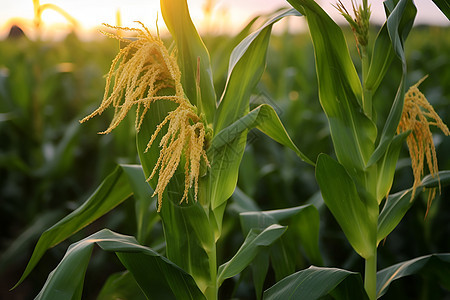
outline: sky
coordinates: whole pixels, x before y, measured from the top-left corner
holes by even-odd
[[[164,31],[164,25],[160,12],[158,0],[49,0],[40,0],[41,4],[51,3],[58,6],[69,14],[79,22],[82,35],[87,38],[94,38],[100,35],[96,29],[103,23],[116,24],[116,15],[119,10],[123,26],[134,27],[133,21],[139,20],[154,30],[157,18],[159,15],[158,27]],[[214,2],[211,18],[205,18],[204,9],[207,0],[188,0],[191,16],[200,32],[208,30],[217,33],[234,33],[244,26],[253,16],[269,13],[281,7],[290,7],[286,0],[209,0]],[[33,36],[34,32],[32,24],[34,16],[33,0],[0,0],[2,3],[0,11],[0,39],[6,35],[12,23],[20,22],[29,35]],[[44,37],[63,36],[72,28],[69,22],[59,14],[49,9],[43,12],[42,16],[43,22],[42,33]],[[416,24],[450,25],[449,21],[438,9],[431,0],[415,0],[418,11]],[[384,19],[383,0],[369,0],[372,10],[372,22],[381,24]],[[343,20],[332,5],[337,0],[318,0],[319,4],[336,20]],[[294,30],[304,28],[304,22],[301,18],[290,19],[287,24]],[[341,0],[347,8],[351,8],[351,0]]]

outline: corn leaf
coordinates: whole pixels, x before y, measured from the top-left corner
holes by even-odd
[[[84,277],[94,245],[96,244],[105,251],[115,252],[123,264],[131,273],[147,298],[152,299],[204,299],[203,295],[195,284],[191,276],[161,255],[150,249],[137,243],[134,237],[126,236],[118,234],[106,229],[104,229],[76,243],[72,244],[59,264],[50,274],[44,286],[36,299],[81,299]]]
[[[115,273],[108,277],[107,281],[106,281],[97,297],[98,300],[123,299],[128,299],[145,300],[147,299],[142,292],[142,291],[133,276],[129,271],[123,271],[125,272]]]
[[[210,173],[211,179],[210,195],[214,202],[212,204],[213,209],[220,206],[230,197],[234,190],[237,180],[238,170],[243,152],[245,148],[245,135],[247,131],[253,128],[257,128],[278,142],[292,149],[301,158],[306,162],[315,165],[312,161],[297,148],[290,138],[273,108],[266,104],[259,106],[218,133],[213,139],[211,148],[209,149],[208,156],[211,161],[211,169]],[[232,178],[224,176],[232,174]],[[229,181],[229,185],[224,183]]]
[[[345,270],[333,268],[321,268],[312,266],[307,269],[300,271],[289,276],[278,282],[273,286],[264,292],[264,300],[285,299],[309,299],[311,300],[318,299],[332,293],[334,299],[368,299],[363,287],[362,279],[359,273],[352,272]]]
[[[433,1],[437,7],[438,6],[439,8],[445,16],[449,19],[450,19],[450,2],[449,4],[448,0],[433,0]]]
[[[216,135],[243,116],[247,114],[249,110],[249,102],[250,96],[261,76],[264,69],[267,49],[272,26],[277,21],[286,16],[299,14],[293,10],[284,10],[265,23],[261,28],[243,40],[233,51],[230,60],[227,83],[218,108],[214,122],[214,131]],[[214,211],[223,205],[227,199],[231,196],[236,186],[240,162],[242,158],[246,143],[246,136],[247,130],[243,130],[240,134],[228,133],[236,138],[224,138],[231,141],[227,143],[222,142],[223,135],[219,140],[214,136],[208,155],[211,167],[204,184],[208,187],[207,198],[211,199],[212,207]],[[215,213],[216,219],[221,219],[220,214]],[[224,146],[219,148],[213,143],[217,143]]]
[[[250,230],[244,242],[234,256],[227,262],[221,265],[218,270],[217,281],[219,287],[225,279],[230,278],[238,274],[250,264],[262,248],[270,246],[286,231],[286,227],[274,224],[261,231],[254,229]]]
[[[163,204],[161,211],[161,217],[163,224],[166,246],[166,254],[169,259],[194,277],[201,291],[205,293],[215,279],[215,270],[210,269],[209,261],[215,259],[212,255],[216,253],[211,249],[215,247],[214,226],[214,218],[209,219],[209,217],[199,202],[191,203],[188,205],[179,205],[177,202],[167,201]],[[184,184],[183,180],[180,184]]]
[[[389,196],[380,214],[378,221],[377,240],[377,244],[393,231],[400,222],[413,203],[413,199],[411,199],[412,193],[412,189],[408,189]],[[423,178],[421,185],[417,187],[415,196],[417,196],[422,192],[424,188],[435,188],[439,186],[439,183],[442,186],[450,185],[450,171],[439,171],[439,176],[433,177],[430,174]]]
[[[281,238],[283,239],[286,235],[290,235],[292,241],[298,241],[308,257],[313,264],[322,264],[322,259],[320,253],[318,241],[319,239],[319,215],[317,209],[312,205],[305,205],[291,208],[267,211],[244,212],[240,214],[241,226],[245,235],[252,229],[263,229],[273,224],[280,224],[288,227],[286,234]],[[283,263],[274,264],[275,268],[284,264]],[[292,262],[290,261],[285,264],[292,264]]]
[[[214,131],[219,132],[247,113],[249,109],[249,104],[250,96],[259,80],[265,68],[266,62],[266,56],[268,44],[272,27],[274,23],[287,16],[299,16],[300,14],[294,10],[290,9],[279,12],[255,32],[245,38],[233,51],[230,58],[228,70],[228,76],[226,86],[221,98],[214,122]]]
[[[385,56],[387,61],[393,51],[401,62],[402,66],[402,75],[396,95],[384,127],[382,131],[380,141],[378,145],[366,165],[370,166],[378,161],[383,155],[394,137],[403,109],[405,88],[406,64],[406,60],[404,52],[404,44],[407,37],[413,24],[417,10],[411,0],[400,0],[397,4],[392,0],[388,0],[384,2],[386,10],[389,15],[385,26],[387,30],[381,30],[376,43],[382,44],[374,49],[380,51],[373,54],[379,56]],[[388,62],[372,61],[374,70],[370,70],[368,78],[376,78],[386,71],[384,66],[380,68],[377,64],[385,64]],[[381,81],[381,78],[370,80],[375,87],[377,82]],[[392,45],[388,46],[388,36],[391,44]],[[378,76],[375,72],[381,72]],[[374,58],[374,60],[379,60],[379,58]]]
[[[58,244],[105,214],[128,198],[133,194],[133,190],[130,184],[130,178],[126,175],[135,172],[143,172],[137,168],[124,165],[115,169],[101,184],[85,203],[43,233],[38,241],[31,258],[22,276],[14,288],[22,282],[30,273],[47,250],[52,247]],[[145,184],[145,179],[141,176],[141,182]]]
[[[327,155],[325,154],[320,154],[316,166],[316,178],[320,188],[324,201],[339,224],[346,236],[348,240],[357,253],[364,258],[370,258],[373,254],[376,236],[375,227],[376,229],[376,218],[372,217],[371,211],[368,207],[370,204],[361,200],[356,188],[355,184],[343,166]]]
[[[418,274],[433,274],[438,275],[439,281],[448,289],[450,289],[450,285],[448,279],[450,275],[450,253],[445,253],[443,254],[433,254],[420,257],[397,264],[377,272],[377,298],[383,296],[387,291],[390,285],[393,281],[403,277]]]
[[[401,148],[406,138],[410,132],[405,132],[401,134],[396,136],[395,136],[385,153],[383,159],[379,161],[378,166],[378,174],[376,191],[377,195],[377,201],[379,205],[382,199],[388,196],[390,190],[392,185],[396,167]]]
[[[178,51],[177,54],[182,77],[182,84],[186,94],[191,103],[199,108],[201,112],[205,113],[208,122],[212,122],[216,108],[216,96],[213,84],[213,80],[209,54],[190,17],[186,0],[161,0],[161,8],[164,21],[176,43]],[[200,94],[197,94],[197,78],[200,78]],[[200,64],[198,65],[198,59]]]
[[[314,0],[287,0],[294,8],[304,11],[308,24],[314,47],[316,62],[316,68],[319,85],[319,99],[328,119],[336,155],[340,163],[345,166],[352,176],[363,180],[362,175],[358,174],[365,169],[366,164],[372,154],[377,133],[375,124],[362,112],[362,88],[359,78],[349,54],[346,42],[340,27],[329,17]]]

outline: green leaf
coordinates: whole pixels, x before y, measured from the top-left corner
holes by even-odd
[[[420,257],[397,264],[377,272],[377,299],[386,293],[389,286],[394,280],[407,276],[417,274],[423,274],[426,268],[433,273],[441,274],[441,282],[445,284],[448,290],[450,286],[448,283],[448,279],[450,275],[450,253],[444,254],[433,254]]]
[[[320,154],[317,161],[316,168],[316,178],[320,188],[324,201],[339,224],[351,245],[360,256],[367,259],[374,255],[376,235],[375,231],[377,211],[374,217],[368,207],[371,203],[364,203],[358,194],[355,184],[343,166],[325,154]],[[376,211],[379,207],[375,203]]]
[[[327,295],[334,291],[334,299],[368,299],[364,290],[362,280],[360,274],[341,269],[331,268],[320,268],[312,266],[307,269],[300,271],[289,276],[278,282],[273,286],[264,292],[264,300],[281,299],[306,299],[311,300],[318,299]]]
[[[411,199],[412,193],[412,188],[405,190],[389,196],[381,212],[378,220],[377,239],[377,244],[393,231],[403,218],[403,217],[412,205],[414,199]],[[450,185],[450,171],[442,171],[437,174],[440,176],[432,177],[430,174],[423,178],[421,185],[417,187],[415,196],[418,196],[424,188],[435,188],[439,186],[439,183],[442,186]]]
[[[101,184],[91,196],[84,204],[61,220],[43,233],[38,241],[31,258],[22,276],[18,282],[13,288],[17,287],[30,273],[47,250],[48,249],[58,244],[91,223],[105,214],[121,203],[132,195],[132,190],[129,183],[129,180],[124,170],[128,168],[126,165],[115,169]]]
[[[364,176],[359,174],[363,171],[373,151],[377,132],[376,126],[364,113],[362,109],[362,90],[361,83],[350,56],[344,36],[340,28],[314,0],[287,0],[294,8],[304,11],[308,24],[314,47],[316,62],[316,68],[319,85],[319,99],[328,119],[336,155],[340,163],[355,177],[362,181]]]
[[[240,214],[241,226],[245,235],[252,229],[264,229],[273,224],[280,224],[288,227],[286,234],[280,239],[284,240],[287,235],[291,237],[290,241],[284,241],[288,243],[298,241],[304,250],[306,255],[313,264],[322,264],[322,260],[319,248],[319,227],[320,223],[318,211],[313,205],[306,205],[291,208],[267,211],[245,212]],[[292,265],[293,261],[288,258],[288,261],[279,263],[274,265],[275,268],[280,265]],[[295,252],[288,256],[296,256]],[[297,244],[295,243],[294,249],[297,249]],[[288,249],[282,249],[283,253]]]
[[[126,268],[130,271],[147,298],[153,299],[205,299],[203,295],[195,284],[191,276],[161,255],[154,251],[137,243],[134,237],[126,236],[118,234],[106,229],[104,229],[76,243],[71,245],[63,258],[59,264],[50,274],[37,299],[81,299],[84,277],[94,244],[96,244],[105,251],[115,252]]]
[[[449,19],[450,19],[450,2],[447,0],[433,0],[433,1],[437,7],[438,6],[439,8],[445,16]]]
[[[250,264],[255,257],[261,250],[261,249],[269,246],[275,242],[285,231],[286,227],[274,224],[268,227],[262,231],[253,229],[249,232],[244,242],[234,256],[227,262],[221,265],[218,270],[217,283],[219,287],[225,279],[232,277],[238,274]]]
[[[132,274],[128,271],[123,272],[111,274],[103,286],[97,298],[99,300],[124,299],[130,299],[143,300],[147,299],[142,292],[139,286],[135,280]]]
[[[388,0],[384,2],[386,10],[389,14],[386,24],[387,30],[381,30],[378,38],[381,44],[380,48],[384,46],[384,50],[373,54],[383,56],[387,58],[392,55],[390,48],[396,54],[402,65],[402,75],[396,95],[384,127],[382,131],[380,141],[378,145],[367,163],[368,167],[377,162],[384,154],[395,135],[401,116],[403,110],[405,87],[406,65],[406,60],[404,52],[404,44],[413,24],[417,10],[411,0],[400,0],[396,5],[394,0]],[[369,75],[369,78],[377,77],[376,72],[383,72],[374,66],[373,76]],[[391,45],[388,45],[387,38],[389,37]],[[379,81],[374,79],[374,82]],[[375,64],[378,62],[372,62]]]
[[[161,0],[161,10],[165,23],[173,37],[176,43],[178,51],[177,53],[180,69],[182,76],[182,84],[185,92],[191,103],[199,108],[200,112],[204,112],[209,123],[213,123],[212,122],[216,108],[216,96],[213,83],[213,79],[209,54],[190,17],[186,0]],[[196,81],[199,75],[200,82],[200,96],[197,92],[197,85]],[[198,58],[200,64],[198,67]]]
[[[304,161],[314,166],[315,164],[298,149],[289,136],[274,109],[269,104],[262,104],[254,109],[250,112],[225,128],[214,137],[213,146],[216,148],[220,148],[230,143],[242,133],[253,128],[257,128],[277,142],[291,149]]]
[[[264,70],[267,49],[272,26],[275,22],[286,16],[295,15],[299,14],[293,10],[285,10],[276,15],[266,23],[258,30],[247,37],[234,49],[230,59],[228,77],[225,90],[222,96],[214,121],[214,133],[216,135],[243,116],[247,114],[249,110],[249,99]],[[232,194],[236,186],[240,162],[243,155],[246,143],[246,129],[239,134],[229,133],[236,137],[229,142],[225,143],[220,139],[214,137],[210,148],[208,152],[208,156],[211,166],[205,182],[208,189],[207,198],[211,200],[211,205],[214,211],[224,203]],[[216,212],[215,214],[217,219],[221,218]],[[223,145],[220,149],[217,144]],[[228,136],[224,138],[228,141]]]
[[[410,132],[408,131],[396,136],[395,137],[390,144],[384,155],[383,159],[379,161],[378,166],[378,172],[376,192],[376,196],[378,204],[380,204],[382,199],[387,196],[390,190],[392,185],[396,167],[401,148],[405,140]]]
[[[272,27],[274,23],[287,16],[299,16],[300,14],[294,10],[289,9],[279,12],[255,32],[245,38],[233,51],[230,58],[228,70],[228,76],[226,86],[221,98],[214,122],[214,131],[217,133],[247,113],[249,109],[249,99],[265,68],[266,62],[266,56],[268,44]]]
[[[161,217],[163,224],[166,246],[166,256],[174,263],[193,276],[200,290],[206,294],[208,289],[214,289],[215,281],[216,269],[211,270],[211,262],[215,266],[215,248],[214,223],[214,218],[210,219],[207,213],[200,203],[201,202],[197,202],[182,206],[177,203],[170,201],[166,201],[163,205],[161,211]]]

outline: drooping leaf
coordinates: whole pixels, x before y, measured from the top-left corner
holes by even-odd
[[[273,224],[280,224],[288,227],[286,234],[290,234],[291,242],[299,241],[298,242],[304,250],[306,255],[313,264],[322,264],[322,259],[320,253],[318,239],[319,241],[319,215],[317,209],[312,205],[305,205],[291,208],[267,211],[244,212],[240,214],[241,226],[245,234],[254,228],[263,229]],[[292,265],[292,261],[287,261],[286,264]],[[283,265],[281,263],[275,265]],[[285,235],[281,238],[284,239]],[[297,248],[295,245],[293,248]],[[295,255],[295,253],[290,254]]]
[[[369,258],[373,256],[374,247],[376,238],[376,233],[375,231],[378,212],[373,212],[374,209],[378,210],[378,205],[370,201],[363,202],[358,193],[355,184],[343,166],[326,154],[320,154],[317,161],[316,168],[316,178],[318,183],[324,200],[327,206],[337,221],[352,246],[358,254],[365,258]]]
[[[321,268],[312,266],[307,269],[300,271],[289,276],[278,282],[273,286],[264,292],[264,300],[287,299],[307,299],[314,300],[325,296],[333,292],[334,299],[368,299],[364,290],[362,280],[360,274],[341,269],[331,268]]]
[[[411,199],[412,193],[412,189],[408,189],[389,196],[380,214],[378,219],[377,240],[377,244],[393,231],[403,218],[406,213],[412,205],[414,199]],[[445,186],[450,184],[450,171],[440,171],[436,177],[429,175],[423,178],[421,185],[417,187],[415,196],[418,196],[424,188],[436,188],[440,185]]]
[[[390,285],[394,280],[411,275],[424,273],[425,269],[429,269],[430,272],[440,275],[440,281],[445,285],[447,289],[450,289],[450,285],[448,279],[450,275],[450,252],[445,254],[433,254],[420,257],[397,264],[377,272],[377,298],[383,296],[387,291]]]
[[[31,258],[22,276],[14,288],[24,280],[33,269],[40,259],[48,249],[58,244],[108,212],[128,198],[132,195],[133,191],[129,183],[129,179],[124,171],[128,166],[122,166],[115,169],[101,184],[97,189],[85,203],[77,209],[54,225],[43,233],[38,241]]]
[[[221,265],[218,270],[217,279],[218,286],[220,286],[225,279],[232,277],[238,274],[249,265],[262,248],[267,247],[274,243],[285,231],[286,227],[278,225],[272,225],[261,231],[253,229],[249,232],[244,242],[234,256],[227,262]]]
[[[182,84],[185,92],[191,103],[199,108],[201,112],[205,113],[208,122],[212,123],[216,107],[216,96],[213,84],[213,79],[209,54],[190,17],[187,2],[186,0],[161,0],[161,10],[165,23],[176,43],[178,51],[177,53],[182,79]],[[200,95],[197,94],[197,78],[200,78]]]
[[[118,234],[106,229],[104,229],[76,243],[71,245],[63,258],[59,264],[50,274],[37,299],[81,299],[84,277],[94,244],[96,244],[105,251],[115,252],[125,267],[129,270],[147,298],[152,299],[204,299],[203,295],[195,284],[191,276],[167,259],[151,249],[138,244],[134,237],[126,236]]]

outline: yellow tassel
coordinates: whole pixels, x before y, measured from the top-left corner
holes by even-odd
[[[120,51],[113,61],[107,77],[104,96],[100,107],[79,122],[81,123],[103,113],[108,107],[113,106],[115,111],[113,119],[110,126],[100,134],[108,133],[118,126],[128,113],[131,108],[136,105],[136,113],[135,126],[138,132],[149,109],[151,103],[160,100],[167,100],[178,104],[177,108],[169,113],[156,129],[147,145],[146,151],[149,149],[164,125],[168,124],[168,132],[160,139],[160,155],[148,180],[154,177],[159,169],[158,182],[153,195],[158,195],[158,212],[161,208],[163,194],[168,184],[178,167],[183,154],[186,160],[184,192],[180,202],[188,201],[188,190],[194,186],[194,199],[197,200],[199,171],[202,158],[209,167],[209,162],[204,148],[205,132],[205,127],[195,108],[185,96],[181,82],[181,75],[174,52],[169,53],[159,37],[154,37],[142,23],[138,22],[144,29],[120,27],[103,24],[108,27],[117,30],[134,31],[138,33],[138,40],[130,41],[115,34],[104,32],[107,36],[126,42],[127,46]],[[174,91],[174,95],[162,96],[158,95],[158,91],[171,87]],[[110,86],[113,82],[113,91],[109,93]]]
[[[414,85],[411,86],[405,96],[403,111],[399,125],[397,129],[397,133],[401,133],[410,130],[411,132],[407,138],[407,143],[410,155],[414,178],[413,190],[411,199],[413,199],[417,188],[421,184],[421,179],[424,173],[424,165],[426,161],[431,176],[438,177],[438,168],[435,148],[430,129],[431,124],[437,127],[446,135],[450,135],[450,131],[437,114],[431,105],[417,87],[428,77],[426,76]],[[427,213],[436,194],[436,190],[432,189],[429,193],[427,208]]]

